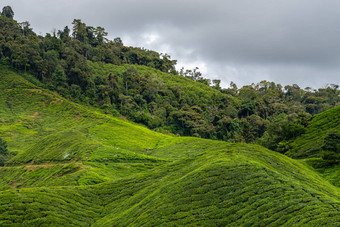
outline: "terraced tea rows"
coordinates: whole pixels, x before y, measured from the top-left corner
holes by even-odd
[[[140,125],[107,115],[96,109],[75,104],[32,83],[8,69],[0,69],[0,136],[6,140],[12,156],[5,167],[0,167],[0,226],[18,225],[27,226],[49,225],[72,226],[124,226],[187,225],[276,226],[282,225],[335,226],[340,225],[340,197],[339,188],[331,184],[310,168],[301,162],[256,145],[239,144],[162,134],[151,131]]]

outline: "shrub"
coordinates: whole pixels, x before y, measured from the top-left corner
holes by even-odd
[[[340,134],[338,131],[334,130],[331,130],[327,135],[324,140],[324,144],[323,144],[322,148],[324,151],[322,158],[325,160],[333,161],[337,161],[340,160]]]
[[[4,141],[1,137],[0,140],[0,166],[3,166],[8,159],[9,155],[8,148],[7,150],[7,145],[6,141]]]

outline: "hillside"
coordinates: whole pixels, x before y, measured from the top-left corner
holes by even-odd
[[[14,20],[12,9],[8,5],[6,13],[0,15],[0,63],[22,72],[29,72],[35,79],[31,78],[32,82],[40,87],[56,92],[67,99],[82,105],[91,105],[115,116],[123,116],[131,121],[142,124],[153,130],[181,135],[235,142],[258,143],[274,151],[287,152],[285,145],[304,132],[305,122],[311,115],[315,115],[340,104],[339,85],[331,84],[325,88],[313,89],[309,88],[301,89],[297,84],[283,85],[265,80],[238,88],[232,81],[229,88],[222,88],[218,79],[208,79],[196,68],[175,70],[176,60],[172,60],[169,55],[142,48],[125,46],[119,36],[109,41],[108,34],[103,27],[87,25],[79,19],[73,20],[71,29],[67,26],[44,36],[36,34],[27,21],[21,23]]]
[[[288,156],[296,158],[311,157],[320,157],[321,155],[322,147],[324,139],[329,131],[334,130],[340,131],[340,106],[337,106],[320,114],[313,116],[312,120],[309,122],[305,133],[297,138],[294,142],[291,143],[291,147],[290,151],[286,153]]]
[[[324,160],[322,157],[325,151],[323,149],[324,141],[329,132],[334,131],[340,132],[340,106],[338,106],[322,113],[314,116],[313,117],[306,128],[306,132],[300,136],[295,139],[290,145],[290,150],[285,154],[293,158],[297,158],[311,166],[320,173],[321,173],[323,177],[336,186],[340,187],[340,167],[339,162],[334,162],[337,160]]]
[[[0,137],[6,141],[12,156],[5,166],[0,168],[0,226],[18,224],[31,226],[46,225],[94,226],[161,225],[228,225],[237,226],[244,225],[273,226],[284,225],[335,226],[340,224],[339,206],[340,191],[307,166],[298,161],[256,145],[240,144],[162,134],[150,130],[145,127],[108,114],[101,110],[73,103],[55,93],[41,88],[38,81],[28,74],[19,74],[9,68],[0,67]]]
[[[56,176],[64,177],[58,171],[74,172],[74,170],[80,170],[73,175],[77,178],[78,184],[69,179],[62,180],[77,185],[88,180],[81,178],[91,166],[83,167],[82,161],[105,160],[109,163],[122,161],[136,163],[147,161],[149,166],[162,161],[158,159],[144,155],[146,149],[152,149],[160,138],[167,137],[162,134],[158,134],[138,125],[130,123],[118,118],[111,118],[95,110],[75,104],[47,90],[40,89],[10,70],[1,70],[0,112],[1,120],[0,135],[7,141],[10,151],[16,155],[7,162],[7,166],[13,166],[24,164],[34,165],[39,164],[50,166],[54,169],[46,168],[39,169],[48,177],[53,177],[54,183]],[[15,176],[23,171],[14,167],[13,179],[16,179],[16,184],[21,183]],[[99,180],[106,178],[100,174],[93,179]],[[124,164],[120,170],[124,172]],[[40,184],[34,181],[29,183]],[[97,169],[94,165],[91,169]],[[59,164],[55,166],[50,163]],[[92,173],[84,178],[90,177]],[[72,165],[67,165],[71,161]]]

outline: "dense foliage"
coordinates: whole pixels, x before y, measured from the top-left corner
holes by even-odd
[[[126,47],[118,37],[112,41],[106,39],[107,34],[103,28],[87,26],[80,20],[74,20],[72,34],[69,28],[44,36],[37,36],[29,26],[29,22],[17,23],[13,18],[14,14],[10,6],[3,9],[0,19],[0,226],[44,226],[48,225],[67,226],[180,226],[184,225],[225,226],[340,226],[339,204],[340,168],[338,164],[340,119],[339,93],[338,84],[317,90],[301,89],[297,85],[285,86],[266,81],[239,88],[233,82],[229,88],[221,88],[219,80],[208,81],[197,69],[175,72],[175,62],[169,56],[138,48]],[[217,139],[228,141],[258,142],[269,148],[304,160],[294,160],[286,156],[254,144],[231,143],[177,135],[183,135]],[[151,130],[139,124],[129,122],[126,118],[147,125]]]
[[[297,158],[304,158],[321,157],[323,152],[329,150],[327,151],[337,152],[339,143],[338,137],[340,130],[340,106],[336,107],[321,113],[313,116],[305,129],[305,133],[295,139],[293,142],[289,143],[289,150],[286,154],[292,157]]]
[[[325,153],[323,155],[323,159],[327,160],[336,161],[340,161],[340,132],[335,130],[333,130],[328,133],[324,140],[324,143],[322,147]]]
[[[81,103],[101,108],[117,117],[121,115],[157,131],[183,135],[237,142],[259,143],[269,148],[284,153],[289,149],[288,144],[295,138],[303,133],[308,121],[311,116],[340,104],[339,86],[333,84],[315,91],[310,88],[301,89],[297,84],[284,86],[266,81],[239,88],[233,83],[227,88],[221,88],[219,79],[211,81],[204,79],[198,68],[176,72],[175,68],[176,60],[170,60],[170,56],[141,48],[125,47],[121,39],[108,40],[104,28],[88,26],[79,19],[74,19],[72,31],[67,26],[63,29],[44,36],[38,36],[32,30],[28,22],[17,23],[13,18],[10,8],[4,8],[0,21],[0,63],[9,65],[19,70],[32,73],[40,81],[39,85],[54,91],[69,99]]]
[[[14,17],[14,13],[11,7],[9,6],[5,6],[2,11],[1,15],[9,18],[13,18]]]
[[[9,151],[8,153],[7,145],[6,141],[1,138],[0,139],[0,166],[3,166],[5,163],[9,158]]]

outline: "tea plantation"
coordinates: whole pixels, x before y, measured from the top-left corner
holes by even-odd
[[[226,142],[162,134],[150,130],[143,126],[106,114],[101,110],[73,103],[55,93],[41,88],[38,81],[27,74],[19,74],[3,66],[0,70],[0,137],[7,142],[10,156],[4,167],[0,167],[0,226],[178,226],[182,225],[199,226],[340,226],[340,190],[303,161],[293,159],[257,145]]]
[[[323,157],[326,151],[324,147],[325,139],[330,132],[338,132],[340,135],[340,106],[338,106],[322,113],[314,116],[309,123],[307,127],[306,133],[300,136],[290,144],[291,148],[286,154],[291,157],[300,159],[304,162],[311,166],[320,173],[323,177],[336,186],[340,187],[340,166],[339,164],[340,160],[333,160],[336,158],[329,158],[325,160]],[[340,157],[339,149],[338,147],[337,153],[337,157]],[[339,142],[335,142],[339,147]]]

